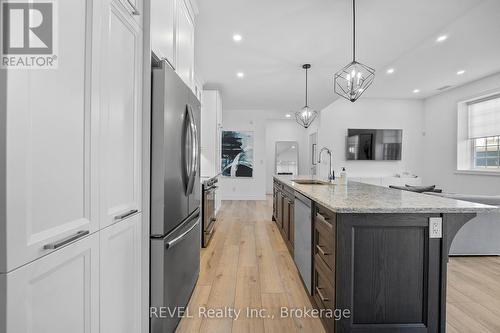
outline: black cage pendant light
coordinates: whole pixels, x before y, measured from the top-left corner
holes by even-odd
[[[317,111],[314,110],[308,106],[308,70],[312,66],[309,64],[305,64],[301,67],[305,70],[305,106],[300,110],[295,113],[296,120],[299,124],[305,128],[309,127],[318,115]]]
[[[374,69],[356,61],[356,33],[355,29],[356,25],[356,15],[355,0],[353,0],[353,61],[336,73],[334,79],[334,89],[335,93],[353,102],[355,102],[371,84],[373,82],[375,75],[375,71]]]

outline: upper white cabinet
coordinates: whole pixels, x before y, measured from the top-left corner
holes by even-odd
[[[192,0],[151,0],[151,33],[152,49],[156,56],[162,60],[167,60],[184,82],[195,91],[194,72],[194,46],[195,23],[196,3]]]
[[[141,112],[142,100],[142,31],[137,25],[118,4],[118,0],[105,0],[103,32],[103,53],[101,72],[101,118],[100,122],[101,130],[101,144],[100,193],[101,227],[105,227],[141,210],[141,136],[142,116]]]
[[[176,42],[176,71],[181,78],[189,87],[193,87],[194,65],[194,24],[189,10],[184,0],[177,0],[177,19]]]
[[[41,332],[60,333],[99,333],[99,240],[97,234],[93,234],[33,262],[19,268],[8,274],[0,275],[0,298],[5,306],[0,313],[0,332],[8,332],[37,333]]]
[[[118,333],[135,333],[140,332],[141,308],[141,215],[136,215],[100,231],[100,321],[101,332]]]
[[[91,52],[91,38],[94,22],[92,9],[99,1],[82,0],[58,1],[58,11],[65,15],[58,15],[58,55],[59,63],[57,69],[26,70],[3,70],[0,74],[6,78],[6,112],[2,111],[3,133],[0,143],[0,159],[5,162],[0,167],[0,231],[1,243],[6,244],[7,251],[0,251],[0,272],[10,271],[52,251],[52,245],[69,236],[75,235],[80,231],[93,232],[98,229],[97,193],[98,189],[97,175],[98,157],[96,146],[98,135],[98,127],[94,125],[98,115],[97,111],[91,108],[91,86],[90,73],[92,65]]]
[[[220,151],[222,119],[222,100],[220,92],[216,90],[204,90],[202,93],[201,131],[201,177],[213,177],[220,172],[220,161],[221,151]]]
[[[161,59],[167,60],[174,69],[175,67],[175,29],[176,15],[175,8],[176,0],[151,0],[151,41],[153,52]]]

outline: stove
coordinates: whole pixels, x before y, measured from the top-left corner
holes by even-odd
[[[202,247],[207,247],[214,234],[216,221],[217,221],[215,211],[215,200],[218,178],[214,177],[203,181],[202,186],[202,237],[201,241],[202,243]]]

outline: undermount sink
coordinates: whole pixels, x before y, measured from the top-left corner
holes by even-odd
[[[296,179],[292,181],[298,184],[305,185],[328,185],[331,183],[324,181],[317,180],[311,179]]]

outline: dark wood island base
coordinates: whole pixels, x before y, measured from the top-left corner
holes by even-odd
[[[273,218],[281,229],[289,230],[290,221],[311,224],[311,277],[310,296],[318,309],[327,309],[348,312],[351,316],[337,319],[321,317],[327,332],[391,333],[396,332],[423,333],[446,332],[446,295],[448,255],[451,243],[459,229],[477,214],[473,212],[447,213],[350,213],[336,212],[315,201],[314,197],[309,197],[313,202],[311,209],[312,221],[299,221],[290,216],[290,194],[299,189],[275,178]],[[438,230],[430,230],[430,218],[438,218],[439,225]],[[289,247],[294,244],[288,233],[282,233]],[[301,190],[301,195],[307,195],[307,191]],[[293,257],[293,246],[290,250]]]

